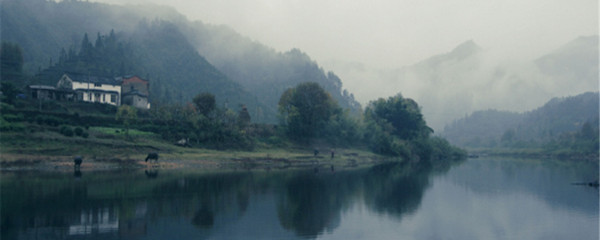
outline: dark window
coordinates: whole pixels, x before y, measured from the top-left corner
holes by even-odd
[[[111,94],[111,100],[110,101],[114,103],[116,103],[116,95],[115,94]]]
[[[94,86],[97,87],[101,87],[101,84],[99,83],[94,83]]]

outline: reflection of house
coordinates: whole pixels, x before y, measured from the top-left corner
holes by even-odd
[[[80,217],[76,223],[69,226],[69,235],[83,235],[94,234],[113,233],[119,231],[119,224],[118,215],[114,209],[112,211],[106,207],[102,209],[98,209],[87,211],[83,210],[80,215]]]
[[[136,205],[135,210],[135,214],[124,220],[119,222],[119,235],[121,239],[133,239],[138,238],[147,234],[147,224],[146,220],[147,214],[147,202],[141,202]]]
[[[117,78],[110,78],[86,75],[75,74],[69,73],[65,73],[60,79],[57,84],[57,89],[61,89],[65,90],[68,89],[75,91],[78,101],[106,103],[117,106],[121,105],[121,81]]]
[[[127,78],[127,77],[123,78],[122,85],[122,103],[133,106],[137,108],[145,109],[149,109],[150,105],[148,101],[149,91],[149,81],[142,79],[137,76],[132,76]]]

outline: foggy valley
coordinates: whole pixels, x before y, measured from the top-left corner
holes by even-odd
[[[321,0],[0,0],[0,239],[522,239],[599,239],[598,169],[600,149],[599,30],[597,0],[506,0],[502,1],[368,0],[347,1]]]

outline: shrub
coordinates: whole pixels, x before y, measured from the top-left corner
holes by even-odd
[[[65,122],[61,119],[53,116],[43,116],[42,119],[43,119],[43,123],[50,126],[57,126],[64,123]]]
[[[67,126],[62,126],[60,129],[60,133],[64,135],[64,136],[71,137],[74,135],[73,129],[71,127]]]
[[[23,131],[25,130],[25,126],[21,123],[11,123],[7,121],[2,117],[0,117],[0,131]]]
[[[78,136],[82,136],[82,135],[84,132],[84,130],[80,127],[76,127],[74,130],[75,135]]]
[[[44,118],[41,116],[36,116],[35,121],[38,125],[42,125],[44,122]]]
[[[3,114],[3,116],[2,116],[6,121],[11,122],[20,122],[24,120],[23,115],[19,114],[20,115],[8,114]]]

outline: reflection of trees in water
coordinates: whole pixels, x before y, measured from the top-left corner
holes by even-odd
[[[404,214],[414,212],[419,206],[425,190],[429,183],[430,168],[426,169],[417,169],[413,166],[394,163],[390,163],[366,169],[351,171],[339,171],[334,174],[298,174],[294,177],[287,180],[284,185],[285,190],[278,201],[278,215],[281,225],[285,228],[292,231],[301,236],[316,236],[326,231],[331,231],[339,226],[341,217],[341,212],[362,197],[367,206],[377,212],[386,213],[399,217]]]
[[[310,174],[302,174],[291,179],[285,183],[285,190],[282,194],[278,202],[277,210],[280,223],[285,229],[292,230],[302,236],[314,236],[320,234],[326,229],[331,230],[335,228],[339,225],[341,208],[347,205],[352,188],[340,186],[342,183],[330,176],[326,177],[321,177]]]
[[[211,228],[214,224],[214,215],[212,211],[206,208],[201,207],[195,214],[192,220],[193,225],[197,226],[201,228]]]
[[[163,216],[167,215],[188,216],[192,224],[202,229],[210,229],[215,223],[215,217],[224,212],[235,212],[237,216],[243,214],[248,207],[250,195],[248,192],[248,187],[247,182],[252,181],[252,175],[248,173],[224,173],[218,174],[186,177],[177,181],[168,182],[158,187],[153,190],[159,198],[156,203],[161,205],[153,213]]]
[[[366,174],[364,181],[364,197],[366,205],[377,212],[390,214],[400,218],[403,214],[412,213],[417,210],[420,205],[425,190],[429,185],[429,177],[430,171],[423,169],[415,170],[408,166],[395,163],[390,163],[371,168]]]
[[[409,165],[391,163],[370,168],[314,174],[311,170],[300,171],[250,172],[183,174],[165,171],[151,181],[147,177],[157,176],[150,172],[141,171],[110,174],[104,173],[90,173],[75,182],[73,175],[45,177],[36,176],[37,180],[23,181],[28,176],[22,176],[2,185],[2,238],[11,239],[6,230],[10,229],[9,234],[16,234],[15,229],[33,229],[39,227],[67,227],[79,218],[83,210],[106,208],[115,209],[119,223],[119,232],[134,235],[145,234],[147,223],[170,217],[183,217],[199,231],[210,235],[217,227],[242,216],[251,205],[252,195],[275,194],[277,218],[268,220],[270,228],[277,228],[276,220],[283,228],[302,236],[316,236],[326,231],[332,231],[339,226],[342,212],[361,200],[373,211],[387,213],[398,217],[415,211],[419,206],[425,190],[429,184],[430,169],[417,169]],[[130,226],[128,232],[123,226]]]
[[[332,231],[340,224],[341,212],[362,197],[366,205],[375,212],[390,214],[399,218],[407,213],[411,213],[418,209],[425,190],[430,184],[429,177],[435,168],[396,163],[389,163],[365,169],[352,171],[339,171],[334,174],[298,174],[284,182],[284,190],[279,198],[277,210],[280,223],[285,229],[291,230],[301,236],[316,236],[326,231]],[[436,168],[436,172],[446,171],[450,168]]]

